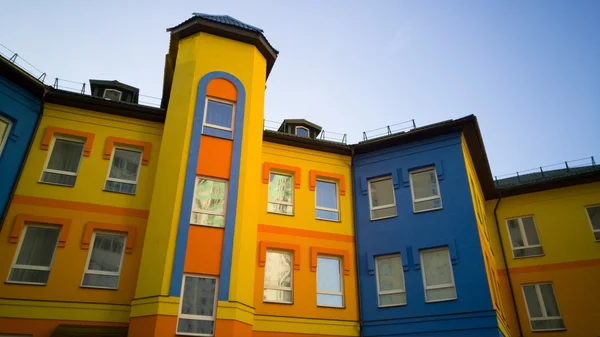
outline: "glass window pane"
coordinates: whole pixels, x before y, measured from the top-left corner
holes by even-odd
[[[115,148],[114,155],[110,172],[108,177],[118,179],[127,180],[135,183],[137,180],[137,176],[140,163],[141,159],[141,152]]]
[[[115,272],[119,272],[125,244],[125,236],[119,235],[113,235],[100,233],[96,233],[94,243],[89,261],[88,270]]]
[[[431,289],[426,290],[426,300],[429,301],[438,301],[451,299],[455,299],[456,297],[456,289],[453,287],[447,287],[449,288]]]
[[[22,282],[43,283],[43,284],[47,283],[49,276],[50,271],[46,270],[32,270],[26,269],[12,268],[9,277],[9,281]]]
[[[137,184],[119,182],[107,180],[105,183],[105,190],[110,191],[123,193],[130,194],[135,194],[136,190]],[[73,181],[75,177],[73,176]]]
[[[545,306],[546,312],[549,317],[556,317],[560,316],[558,305],[555,296],[552,285],[550,284],[540,284],[539,286],[543,301]]]
[[[76,180],[76,176],[70,175],[58,174],[56,173],[44,172],[41,181],[48,183],[63,185],[70,186],[74,186]]]
[[[426,286],[432,286],[446,284],[452,284],[452,271],[449,256],[449,251],[445,248],[444,250],[424,251],[421,252],[422,260],[422,266],[425,276]]]
[[[394,192],[393,185],[391,177],[383,180],[371,181],[369,183],[370,188],[371,206],[374,207],[394,204]]]
[[[305,137],[309,137],[309,131],[306,129],[297,127],[296,130],[296,135]]]
[[[283,253],[267,251],[266,258],[264,287],[291,288],[292,276],[292,255],[287,253]]]
[[[318,257],[317,262],[317,291],[324,291],[341,292],[341,279],[340,260],[333,258]]]
[[[600,206],[596,206],[592,207],[588,207],[587,210],[590,220],[595,231],[596,230],[600,230]]]
[[[220,227],[224,227],[225,223],[224,219],[225,220],[224,216],[208,214],[193,212],[192,215],[191,219],[191,223],[196,224],[211,226]]]
[[[339,212],[335,211],[328,211],[316,209],[316,218],[321,219],[323,219],[335,221],[339,221]]]
[[[414,211],[417,212],[428,210],[441,208],[441,199],[439,198],[437,199],[428,200],[424,201],[414,202]]]
[[[206,124],[214,125],[230,129],[232,128],[233,109],[233,105],[231,104],[224,103],[211,100],[207,100]]]
[[[108,288],[117,289],[119,281],[119,276],[113,275],[102,275],[85,273],[83,278],[82,285],[86,286],[90,286]]]
[[[317,294],[317,305],[324,306],[343,307],[343,296],[341,295],[319,294]]]
[[[55,139],[54,144],[47,167],[48,169],[57,170],[75,173],[77,172],[83,151],[84,143],[60,139]]]
[[[214,316],[214,305],[216,286],[216,279],[208,278],[185,276],[185,279],[183,295],[183,301],[181,309],[182,314],[209,316]]]
[[[214,320],[200,320],[186,319],[180,318],[178,321],[177,333],[190,333],[205,334],[212,335],[214,332]]]
[[[524,246],[524,242],[521,235],[518,219],[512,219],[507,221],[509,230],[509,233],[511,238],[511,242],[514,248],[515,247],[522,247]]]
[[[532,330],[548,330],[559,329],[563,329],[566,327],[565,326],[562,319],[560,318],[556,318],[558,319],[544,320],[531,321]]]
[[[440,195],[437,187],[435,170],[428,170],[415,173],[411,173],[412,183],[413,192],[415,200]]]
[[[196,181],[196,189],[194,203],[194,211],[202,213],[204,211],[223,215],[225,211],[225,203],[226,183],[222,181],[218,181],[199,178]]]
[[[272,173],[271,172],[270,177],[268,199],[269,202],[273,202],[292,203],[292,177],[290,176],[283,175]]]
[[[534,247],[532,248],[523,248],[513,249],[514,255],[516,257],[536,256],[543,255],[543,248],[541,247]]]
[[[528,244],[529,245],[536,245],[540,244],[540,243],[536,230],[534,221],[532,217],[525,217],[521,219],[523,224],[525,234],[527,238]]]
[[[379,257],[376,261],[377,265],[377,269],[379,284],[379,291],[404,290],[404,286],[403,271],[402,261],[400,256],[394,256],[390,257]]]
[[[600,231],[596,231],[598,232],[594,232],[595,239],[596,241],[600,241]]]
[[[263,299],[264,301],[279,302],[292,303],[292,291],[282,290],[265,289]]]
[[[372,219],[376,219],[396,216],[397,214],[396,206],[391,206],[391,207],[374,210],[371,211],[371,217]]]
[[[274,203],[268,203],[268,212],[275,213],[290,215],[294,214],[293,213],[293,207],[290,205],[286,205]]]
[[[332,209],[338,209],[338,201],[337,194],[336,183],[321,181],[316,180],[316,203],[317,207],[320,207]]]
[[[25,235],[15,264],[24,265],[50,267],[53,258],[60,233],[60,228],[55,228],[44,227],[26,226]]]
[[[384,306],[399,305],[406,304],[406,293],[400,293],[396,294],[384,295],[379,295],[379,306]]]
[[[534,285],[527,285],[523,287],[528,310],[531,318],[536,318],[543,317],[542,312],[540,308],[540,304],[538,300],[536,291]]]

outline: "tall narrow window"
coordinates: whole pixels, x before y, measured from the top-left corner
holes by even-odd
[[[289,215],[293,215],[293,176],[285,175],[278,173],[270,173],[270,178],[268,186],[268,212]]]
[[[288,253],[273,251],[267,251],[266,256],[264,282],[264,302],[289,303],[293,303],[293,298],[292,285],[293,271],[292,254]]]
[[[8,282],[45,285],[48,280],[61,229],[57,227],[52,227],[32,225],[26,225],[23,231],[17,252],[8,278]]]
[[[594,206],[590,206],[586,208],[586,210],[590,224],[592,228],[592,231],[595,237],[595,240],[600,242],[600,205],[596,205]]]
[[[81,286],[86,287],[114,289],[118,288],[123,258],[126,239],[126,235],[94,232],[92,242]]]
[[[136,150],[125,148],[114,147],[109,168],[109,172],[105,184],[105,190],[129,194],[135,194],[136,190],[142,156],[141,150]]]
[[[12,124],[11,121],[1,116],[0,117],[0,157],[2,154],[5,146],[8,140],[8,136],[9,136]]]
[[[84,148],[84,141],[79,139],[71,138],[55,137],[53,140],[49,155],[41,178],[41,182],[59,185],[70,186],[74,187]]]
[[[410,172],[411,189],[413,201],[413,209],[415,213],[439,209],[442,208],[442,204],[435,166],[427,168]]]
[[[425,288],[425,292],[426,302],[436,302],[457,299],[450,256],[448,248],[435,249],[425,250],[420,252],[421,258],[421,266]]]
[[[199,336],[214,336],[214,328],[217,298],[217,287],[218,279],[213,277],[189,275],[184,275],[177,329],[177,334]]]
[[[203,225],[217,227],[225,227],[226,200],[227,184],[225,181],[197,177],[196,181],[194,201],[192,209],[191,222],[193,224]]]
[[[391,175],[387,177],[370,180],[368,184],[371,220],[383,219],[384,218],[395,217],[397,214],[393,184]]]
[[[344,307],[344,299],[341,268],[341,259],[330,257],[317,257],[317,306],[340,307]]]
[[[309,132],[308,128],[300,126],[296,126],[295,129],[295,134],[299,136],[305,137],[309,137]]]
[[[541,331],[564,330],[565,326],[559,310],[553,287],[551,283],[540,283],[536,284],[524,285],[522,286],[531,326],[532,331]]]
[[[379,307],[384,307],[402,305],[407,304],[406,292],[404,278],[402,261],[400,255],[388,255],[386,256],[380,256],[376,258],[376,266],[377,286]]]
[[[507,223],[514,257],[517,258],[521,257],[540,256],[544,254],[543,249],[538,234],[535,222],[532,216],[518,218],[507,220]]]
[[[206,100],[206,109],[204,119],[204,126],[227,131],[233,131],[233,124],[235,112],[235,104],[228,102],[211,98]]]
[[[338,194],[337,188],[337,184],[333,182],[326,181],[322,181],[316,180],[316,218],[319,219],[339,221]]]

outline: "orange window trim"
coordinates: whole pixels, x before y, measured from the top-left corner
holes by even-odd
[[[112,224],[97,223],[93,222],[87,222],[81,245],[81,249],[88,250],[90,246],[92,235],[95,230],[101,230],[113,232],[127,233],[127,235],[125,254],[131,254],[134,246],[136,231],[135,227],[131,226]]]
[[[315,192],[316,188],[316,183],[317,177],[333,179],[339,181],[339,193],[341,196],[345,196],[346,192],[345,176],[341,174],[338,174],[327,172],[315,170],[310,170],[310,190]]]
[[[55,133],[65,135],[77,137],[81,138],[85,138],[85,142],[83,156],[89,157],[91,153],[92,148],[95,136],[95,134],[86,132],[68,129],[51,126],[46,127],[44,135],[42,140],[41,147],[42,150],[48,150],[52,138]]]
[[[300,188],[301,179],[300,176],[300,168],[292,166],[268,162],[264,162],[263,179],[263,183],[268,184],[270,179],[270,174],[272,170],[278,172],[276,171],[281,171],[287,173],[293,174],[295,183],[295,187],[296,189]]]
[[[289,251],[293,251],[294,255],[293,259],[294,263],[294,270],[300,270],[301,259],[300,254],[300,247],[299,245],[268,241],[260,241],[259,258],[259,266],[264,267],[266,263],[266,253],[268,248]]]
[[[320,239],[352,243],[354,242],[354,236],[341,234],[332,233],[315,231],[302,229],[290,228],[282,227],[263,224],[258,224],[258,231],[291,236],[300,237]]]
[[[52,225],[57,226],[61,226],[60,236],[58,242],[58,247],[64,248],[65,247],[69,232],[71,223],[71,219],[49,217],[43,216],[39,216],[24,214],[18,214],[15,218],[15,222],[9,238],[9,243],[19,243],[20,236],[26,223]]]
[[[350,254],[348,250],[337,249],[321,247],[311,246],[311,271],[316,272],[317,270],[317,259],[319,255],[339,256],[342,257],[343,271],[344,275],[350,275]]]
[[[143,148],[142,161],[142,165],[148,165],[152,145],[150,142],[146,142],[110,136],[107,139],[106,146],[105,146],[103,158],[106,159],[110,159],[111,157],[114,146],[115,143],[133,146]]]

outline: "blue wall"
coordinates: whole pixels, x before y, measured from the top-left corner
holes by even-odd
[[[426,140],[402,145],[355,156],[353,176],[355,186],[356,214],[361,305],[364,336],[501,336],[492,303],[485,268],[462,149],[460,132]],[[426,304],[420,260],[419,249],[449,246],[457,294],[456,300]],[[401,253],[404,267],[407,301],[406,305],[379,309],[374,261],[374,256]],[[443,209],[415,214],[413,210],[408,171],[435,164],[438,177]],[[397,211],[397,217],[371,221],[370,215],[367,179],[389,175],[393,177]]]
[[[0,219],[3,218],[8,203],[19,173],[21,165],[24,160],[38,120],[40,116],[41,106],[41,100],[0,75],[0,115],[12,121],[12,125],[8,139],[3,151],[0,155]]]

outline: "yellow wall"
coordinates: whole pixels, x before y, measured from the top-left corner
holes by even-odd
[[[549,282],[553,283],[560,310],[569,336],[593,336],[600,335],[600,329],[597,324],[591,324],[600,312],[600,292],[596,289],[600,283],[600,244],[595,241],[584,207],[600,202],[600,182],[587,184],[503,198],[498,209],[498,220],[503,242],[524,336],[532,336],[538,334],[531,332],[528,316],[524,305],[521,285],[526,283]],[[512,251],[506,223],[507,219],[526,215],[534,215],[541,243],[544,250],[544,256],[514,259],[512,255]],[[497,200],[493,200],[486,203],[488,218],[493,219],[493,210]],[[500,255],[496,253],[496,261],[501,273],[506,274]],[[493,236],[492,246],[495,251],[500,250],[500,243],[497,236]],[[566,335],[563,333],[542,333],[549,336]],[[495,224],[489,221],[490,230],[495,230]]]
[[[300,188],[294,188],[294,216],[267,213],[268,183],[261,183],[257,206],[259,227],[255,250],[258,255],[261,241],[295,245],[300,246],[299,257],[301,262],[300,269],[293,271],[293,304],[276,304],[263,302],[264,268],[259,266],[255,257],[249,267],[256,268],[254,287],[255,297],[254,306],[256,310],[254,327],[254,331],[267,331],[283,333],[317,333],[341,336],[358,336],[358,290],[356,282],[356,266],[354,244],[354,233],[351,176],[351,160],[349,156],[339,155],[265,142],[263,143],[262,158],[264,162],[288,165],[300,168]],[[343,277],[344,300],[345,308],[332,308],[318,307],[316,303],[316,272],[310,270],[310,247],[321,247],[348,251],[350,262],[350,274]],[[346,182],[346,192],[342,197],[338,192],[340,216],[340,222],[315,219],[315,204],[316,192],[309,189],[310,170],[315,170],[344,175]]]
[[[490,294],[494,307],[497,311],[499,327],[506,336],[517,335],[516,324],[516,317],[511,310],[512,306],[508,306],[508,313],[504,306],[502,298],[500,282],[494,257],[494,253],[491,247],[490,236],[488,221],[485,208],[485,198],[469,151],[467,142],[462,135],[462,146],[472,198],[482,251],[490,290]],[[508,322],[513,319],[514,325]],[[499,250],[495,254],[502,254]],[[514,333],[510,328],[513,325]],[[509,297],[510,293],[505,294]]]
[[[162,124],[144,121],[74,108],[53,104],[45,104],[44,111],[28,157],[17,187],[16,194],[113,206],[145,210],[149,209],[162,134]],[[49,151],[40,149],[45,130],[49,125],[79,131],[94,133],[95,138],[90,157],[83,156],[81,162],[76,182],[74,187],[68,187],[39,183],[40,179]],[[109,166],[110,160],[103,157],[106,141],[109,136],[113,136],[152,143],[152,149],[148,165],[141,165],[138,182],[137,192],[135,196],[119,193],[107,192],[103,190]]]
[[[148,122],[53,104],[47,104],[17,187],[16,194],[9,208],[0,233],[0,268],[0,280],[6,280],[18,247],[18,243],[9,243],[9,237],[14,226],[16,216],[20,214],[66,219],[71,222],[65,247],[57,247],[47,284],[43,286],[12,284],[4,283],[0,285],[0,316],[4,317],[127,323],[129,316],[129,307],[134,295],[142,252],[148,212],[162,133],[162,124]],[[85,227],[89,222],[135,227],[135,238],[126,238],[133,241],[133,248],[130,254],[124,254],[123,262],[118,290],[93,289],[80,287],[88,255],[91,250],[82,248]],[[39,148],[47,127],[57,127],[96,134],[90,156],[83,156],[75,187],[68,187],[38,183],[49,151]],[[111,136],[153,143],[148,165],[141,165],[136,196],[103,191],[110,160],[103,158],[106,139]]]

